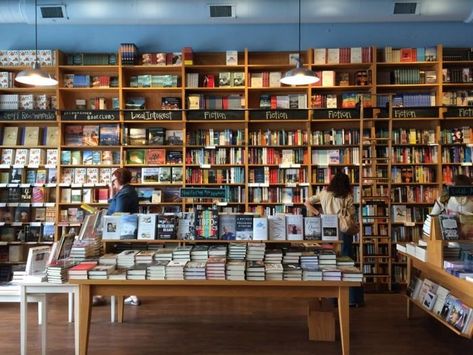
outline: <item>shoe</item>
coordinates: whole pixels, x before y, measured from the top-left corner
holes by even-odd
[[[104,297],[102,296],[93,296],[92,302],[92,306],[102,306],[106,304],[106,301]]]
[[[139,306],[141,303],[139,299],[135,296],[129,296],[124,300],[124,304],[126,305]]]

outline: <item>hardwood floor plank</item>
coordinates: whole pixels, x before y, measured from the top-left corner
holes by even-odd
[[[125,323],[110,324],[110,306],[94,307],[92,312],[89,354],[139,355],[156,354],[217,354],[230,355],[239,354],[286,355],[321,354],[328,355],[341,353],[338,330],[336,343],[309,341],[306,320],[306,302],[302,300],[224,299],[219,298],[205,299],[168,298],[158,299],[143,298],[141,307],[125,306]],[[447,355],[468,354],[473,348],[473,341],[458,336],[420,310],[414,310],[413,320],[405,319],[405,297],[397,294],[378,295],[367,294],[365,308],[350,308],[351,354],[394,355]],[[48,355],[65,355],[74,353],[74,326],[67,322],[67,298],[62,296],[53,296],[48,307]],[[0,355],[19,354],[19,304],[0,304]],[[41,334],[37,325],[36,305],[29,305],[28,348],[31,354],[38,354]]]

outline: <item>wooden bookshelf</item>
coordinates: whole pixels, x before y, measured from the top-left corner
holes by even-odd
[[[472,64],[473,60],[449,56],[450,50],[438,45],[435,49],[435,57],[404,62],[385,61],[386,48],[344,49],[328,49],[311,49],[302,52],[302,62],[321,77],[320,85],[293,87],[279,84],[279,76],[295,66],[289,62],[290,52],[267,52],[239,51],[237,64],[227,66],[225,52],[193,52],[193,64],[157,65],[122,64],[120,54],[108,53],[109,64],[93,65],[72,65],[73,60],[85,61],[83,57],[56,51],[55,65],[46,68],[60,80],[57,89],[17,87],[0,88],[0,95],[27,94],[56,96],[57,110],[45,110],[35,114],[22,110],[0,110],[0,124],[2,128],[17,124],[18,118],[24,126],[59,127],[60,142],[55,147],[40,145],[26,148],[57,149],[60,163],[63,152],[98,152],[111,151],[120,158],[110,164],[97,163],[57,164],[57,187],[47,187],[55,192],[56,225],[56,237],[71,228],[79,229],[80,221],[60,221],[61,211],[80,202],[60,202],[65,189],[100,189],[106,186],[64,186],[61,182],[68,169],[78,169],[128,167],[141,173],[143,168],[171,168],[182,168],[182,180],[142,183],[141,177],[133,182],[134,187],[161,190],[161,202],[142,205],[146,211],[185,211],[199,205],[206,206],[213,201],[204,200],[176,199],[176,188],[197,186],[226,186],[232,197],[219,211],[248,212],[252,211],[297,213],[301,211],[303,200],[327,184],[332,173],[339,169],[347,172],[357,186],[361,162],[353,162],[357,149],[368,149],[357,142],[336,144],[332,142],[314,141],[316,132],[358,132],[359,140],[365,135],[373,138],[391,122],[393,133],[401,135],[401,130],[432,131],[432,141],[392,140],[393,152],[404,152],[399,156],[421,156],[420,152],[436,153],[436,161],[394,161],[390,170],[378,164],[392,180],[392,193],[404,197],[414,191],[431,189],[432,196],[441,191],[446,176],[462,173],[473,175],[471,161],[461,161],[452,157],[457,153],[464,157],[471,146],[466,142],[451,142],[447,139],[455,129],[462,128],[465,137],[470,133],[473,110],[461,106],[462,100],[444,108],[445,93],[469,90],[473,83],[468,79],[442,82],[442,72],[457,73]],[[377,246],[368,260],[384,267],[372,274],[373,284],[404,284],[406,280],[406,260],[395,252],[394,241],[419,239],[422,219],[431,200],[398,198],[392,201],[411,209],[411,223],[378,222],[379,228],[389,228],[387,235],[372,234],[367,242]],[[90,146],[65,144],[64,137],[68,126],[96,126],[117,125],[119,129],[119,144]],[[431,95],[433,107],[410,107],[394,108],[391,118],[387,118],[387,109],[377,101],[380,96],[390,93],[405,94],[421,93]],[[154,128],[182,132],[182,143],[175,145],[162,143],[130,144],[130,129],[144,129],[147,135]],[[127,154],[134,150],[144,150],[145,154],[151,149],[162,149],[167,154],[180,151],[182,162],[149,163],[145,161],[137,164],[127,162]],[[238,143],[210,144],[196,144],[191,140],[198,131],[206,132],[241,131],[243,138]],[[72,74],[110,77],[108,87],[66,87],[65,81]],[[252,136],[268,131],[299,135],[298,142],[262,142]],[[432,178],[406,182],[395,180],[396,172],[407,168],[432,173]],[[416,84],[400,81],[386,82],[387,73],[420,73]],[[256,187],[252,176],[266,170],[279,172],[274,179]],[[364,132],[360,132],[360,112],[351,106],[361,96],[365,97]],[[245,82],[221,87],[218,80],[226,78],[227,72]],[[224,109],[210,99],[223,97],[233,100],[231,109]],[[192,170],[212,175],[211,180],[185,178]],[[327,164],[320,162],[320,156],[337,150],[340,156]],[[211,106],[191,109],[189,105],[197,95]],[[163,108],[164,98],[175,98],[179,104],[178,109]],[[131,111],[129,105],[135,98],[143,99],[146,107]],[[206,159],[219,153],[226,161],[209,165]],[[155,80],[170,80],[165,86],[147,86],[154,75]],[[363,243],[356,239],[357,263],[361,263]],[[269,191],[280,197],[285,193],[285,199],[254,197],[259,193],[268,195]],[[25,67],[4,66],[0,71],[17,73]],[[101,110],[91,108],[89,104],[96,98],[103,98],[97,102]],[[284,153],[287,159],[284,163],[271,161]],[[213,180],[217,174],[228,174],[228,180]],[[0,149],[17,149],[19,145],[2,145]],[[380,142],[377,150],[386,149],[388,142]],[[195,160],[199,154],[205,158],[202,163]],[[332,100],[331,107],[327,107],[327,96]],[[237,163],[228,161],[238,155]],[[0,192],[9,188],[0,184]],[[327,57],[321,62],[321,52]],[[0,210],[11,208],[5,204]],[[269,151],[272,159],[265,158]]]

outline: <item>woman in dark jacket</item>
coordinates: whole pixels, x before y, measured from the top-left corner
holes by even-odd
[[[112,183],[110,189],[110,194],[112,197],[109,201],[109,207],[106,215],[111,215],[117,212],[134,213],[138,213],[139,202],[136,190],[131,186],[129,184],[131,180],[131,174],[129,170],[122,168],[120,168],[115,170],[112,176]]]

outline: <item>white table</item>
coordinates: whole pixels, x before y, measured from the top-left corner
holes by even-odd
[[[46,355],[47,345],[47,294],[63,294],[67,293],[69,296],[69,306],[71,302],[71,294],[74,294],[73,299],[74,319],[76,320],[74,323],[75,345],[75,354],[79,354],[79,338],[78,334],[79,330],[78,314],[79,306],[79,299],[78,286],[70,284],[55,284],[44,282],[40,283],[19,283],[20,291],[20,349],[21,355],[27,355],[27,324],[28,320],[27,313],[27,301],[32,297],[43,297],[42,308],[41,330],[42,348],[42,354]],[[69,312],[69,322],[71,319],[71,312]]]
[[[5,303],[21,303],[20,290],[20,286],[16,284],[8,283],[10,284],[6,284],[0,285],[0,303],[4,302]],[[45,301],[45,295],[31,295],[26,299],[30,303],[38,303],[38,323],[40,326],[43,322],[43,305]]]

